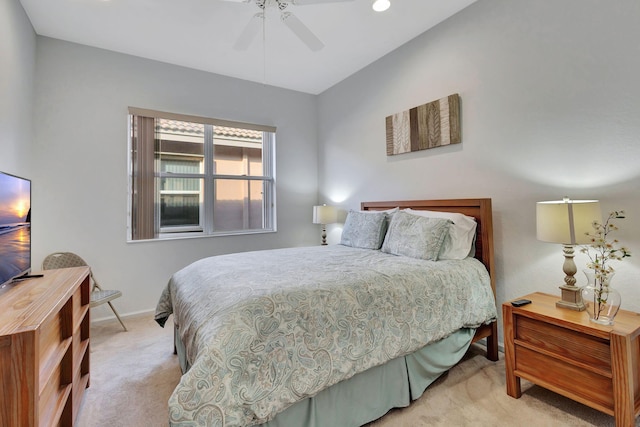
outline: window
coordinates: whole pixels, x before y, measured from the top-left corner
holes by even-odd
[[[238,234],[275,231],[275,128],[270,127],[130,108],[129,137],[130,154],[129,179],[129,240],[141,240],[199,236]]]

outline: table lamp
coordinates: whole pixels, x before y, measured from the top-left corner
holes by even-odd
[[[579,287],[575,286],[576,280],[574,276],[577,271],[574,259],[574,246],[578,244],[589,244],[590,240],[586,233],[593,232],[593,222],[602,220],[599,200],[572,200],[566,197],[562,200],[554,201],[537,202],[536,211],[537,239],[542,241],[562,244],[565,260],[563,266],[565,284],[560,287],[562,294],[562,299],[556,302],[556,306],[579,311],[586,310],[583,302]]]
[[[322,224],[322,245],[327,245],[326,238],[326,224],[336,223],[337,219],[337,211],[335,207],[324,204],[323,205],[315,206],[313,208],[313,224]]]

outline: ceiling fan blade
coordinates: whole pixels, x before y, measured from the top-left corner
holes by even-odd
[[[259,32],[261,28],[264,17],[264,13],[261,12],[254,15],[247,24],[243,31],[233,46],[234,49],[239,50],[246,50]]]
[[[355,0],[289,0],[289,3],[296,5],[303,5],[316,4],[329,3],[346,2],[350,2]],[[233,0],[226,0],[229,1],[235,1]]]
[[[292,30],[301,40],[304,43],[313,51],[317,51],[321,50],[324,46],[321,40],[316,37],[307,26],[302,23],[296,16],[289,12],[284,12],[281,16],[282,21]]]

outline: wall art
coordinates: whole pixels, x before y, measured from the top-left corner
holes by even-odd
[[[386,143],[388,156],[428,149],[457,143],[461,143],[460,120],[460,99],[458,93],[450,96],[386,117]]]

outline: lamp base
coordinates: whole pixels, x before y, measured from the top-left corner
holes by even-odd
[[[562,299],[556,302],[556,307],[570,309],[576,311],[584,311],[586,307],[583,301],[581,293],[581,287],[564,285],[559,287],[561,289],[561,293]]]
[[[326,231],[326,225],[324,224],[322,224],[322,231],[321,236],[322,240],[321,245],[327,245],[326,236],[327,238]]]

